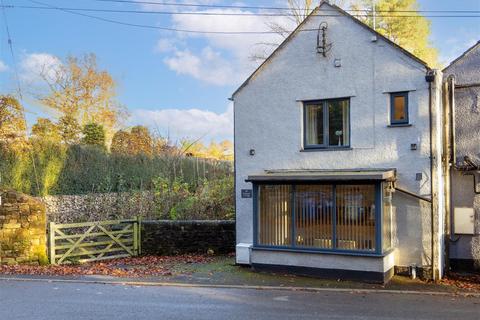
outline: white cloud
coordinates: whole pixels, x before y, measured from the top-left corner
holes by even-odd
[[[169,68],[175,71],[179,74],[189,75],[197,79],[216,85],[223,85],[235,83],[237,79],[236,74],[232,67],[231,63],[222,58],[220,53],[209,47],[205,47],[197,56],[188,50],[175,50],[174,55],[164,59],[164,61]]]
[[[168,57],[163,59],[169,68],[181,74],[186,74],[210,84],[221,85],[239,85],[257,67],[261,60],[252,61],[252,57],[257,56],[267,57],[284,38],[277,34],[201,34],[177,32],[171,38],[158,40],[155,51]],[[271,31],[270,24],[282,25],[287,30],[295,29],[295,24],[290,17],[248,15],[257,12],[248,9],[236,8],[211,8],[176,6],[168,6],[169,11],[184,11],[204,13],[216,13],[224,15],[171,15],[171,27],[186,30],[193,30],[213,32],[246,32]],[[242,5],[242,2],[227,2],[219,0],[178,0],[174,3],[213,4]],[[159,10],[160,6],[149,4],[140,4],[141,8],[147,11]],[[277,0],[271,2],[272,6],[288,7],[288,2],[284,0]],[[338,0],[334,2],[347,9],[353,0]],[[205,59],[205,50],[211,50],[215,55],[216,59]],[[275,10],[269,11],[263,9],[261,13],[279,13]],[[187,40],[196,39],[188,45]],[[228,81],[220,80],[228,76]],[[158,2],[164,1],[154,0]]]
[[[276,34],[242,34],[238,35],[226,34],[191,34],[179,33],[176,37],[203,39],[207,46],[219,53],[219,59],[209,61],[200,59],[205,68],[212,68],[216,70],[225,66],[225,60],[228,60],[233,77],[230,82],[220,84],[238,84],[250,74],[259,63],[251,60],[251,56],[260,51],[264,54],[268,54],[276,47],[262,45],[262,43],[281,43],[282,37]],[[188,16],[180,15],[173,15],[172,20],[175,28],[181,29],[207,31],[212,32],[248,32],[271,31],[267,24],[273,22],[287,26],[287,28],[293,28],[292,22],[287,18],[283,17],[267,18],[260,16],[249,16],[245,14],[253,12],[239,9],[214,9],[210,10],[203,10],[202,12],[229,14],[240,14],[238,15],[231,15],[209,16],[208,17],[197,15]],[[197,52],[196,54],[199,58],[201,54]],[[188,51],[194,51],[191,47]],[[208,79],[202,79],[208,81]]]
[[[276,34],[241,34],[237,35],[225,34],[201,34],[178,32],[169,38],[163,38],[158,41],[155,47],[156,52],[166,56],[163,60],[168,67],[180,74],[188,75],[210,84],[219,85],[238,85],[255,69],[260,61],[252,61],[251,57],[257,53],[268,54],[273,50],[275,46],[265,46],[261,43],[278,43],[282,42],[282,37]],[[245,32],[271,31],[268,25],[269,22],[276,22],[293,29],[292,21],[285,17],[273,17],[251,16],[252,11],[235,8],[216,8],[212,9],[185,7],[168,8],[173,11],[196,11],[203,13],[234,14],[232,15],[171,15],[172,28],[213,32],[223,32],[228,31]],[[142,10],[158,10],[158,6],[152,5],[142,6]],[[216,3],[220,1],[209,1],[203,0],[195,3]],[[180,3],[185,1],[176,1]]]
[[[3,72],[8,70],[8,66],[2,61],[0,59],[0,72]]]
[[[174,39],[168,38],[161,38],[157,43],[155,47],[155,51],[159,53],[162,53],[174,51],[176,48],[176,42],[178,42]]]
[[[184,110],[180,109],[144,110],[134,110],[132,122],[136,123],[140,123],[150,127],[164,135],[169,134],[171,139],[175,140],[179,140],[183,138],[197,139],[202,138],[205,140],[213,139],[218,141],[226,139],[232,139],[233,135],[233,106],[231,103],[224,113],[216,113],[208,110],[192,109],[188,109]]]
[[[41,82],[43,77],[49,80],[52,80],[59,75],[58,74],[61,70],[62,63],[59,58],[53,55],[46,53],[33,53],[27,54],[22,58],[20,65],[20,76],[23,81],[32,83],[36,83]]]

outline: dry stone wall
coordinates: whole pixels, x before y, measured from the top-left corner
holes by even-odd
[[[163,255],[198,253],[203,253],[224,254],[234,252],[235,248],[235,221],[217,220],[200,220],[180,221],[158,220],[156,221],[142,221],[142,254]]]
[[[138,215],[148,219],[155,219],[155,202],[153,192],[149,191],[137,192],[111,193],[95,193],[80,195],[66,195],[46,196],[40,199],[46,204],[47,212],[47,217],[48,221],[59,223],[75,223],[80,222],[131,218]]]
[[[48,263],[46,252],[46,212],[44,204],[36,199],[14,191],[10,191],[0,190],[0,196],[1,200],[0,207],[0,264],[16,264],[25,263],[44,264]]]

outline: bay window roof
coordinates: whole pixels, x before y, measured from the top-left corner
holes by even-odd
[[[351,169],[329,170],[314,169],[302,170],[278,169],[280,170],[266,170],[262,173],[249,175],[246,181],[249,182],[269,182],[280,181],[284,182],[293,181],[303,182],[334,181],[394,181],[396,178],[396,169],[391,168],[383,169]]]

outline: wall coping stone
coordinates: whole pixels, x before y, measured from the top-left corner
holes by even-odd
[[[142,223],[149,224],[160,224],[181,225],[193,225],[197,224],[212,225],[226,225],[235,224],[235,220],[142,220]]]

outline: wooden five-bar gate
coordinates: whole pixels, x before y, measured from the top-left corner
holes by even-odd
[[[51,264],[60,264],[68,262],[87,262],[104,260],[123,257],[136,256],[140,254],[141,248],[140,230],[141,220],[138,216],[133,219],[103,221],[79,223],[63,224],[49,223],[49,254]]]

